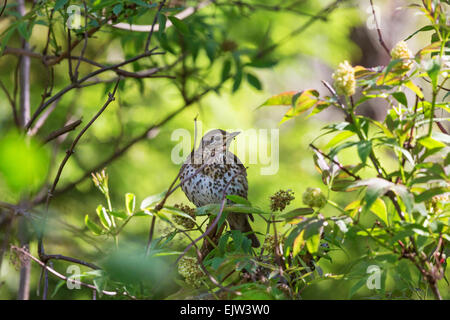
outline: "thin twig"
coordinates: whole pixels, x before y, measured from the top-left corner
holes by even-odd
[[[2,16],[6,8],[7,4],[7,0],[4,0],[4,4],[0,12],[0,18]]]
[[[381,32],[376,15],[374,6],[373,1],[374,0],[370,0],[370,3],[373,15],[375,22],[376,27],[378,35],[379,41],[381,45],[389,56],[390,56],[390,51],[386,45],[383,39]]]
[[[361,178],[350,171],[337,161],[326,154],[312,144],[308,145],[314,150],[322,155],[335,164],[343,171],[357,180],[360,180]]]
[[[87,284],[75,279],[70,279],[67,277],[61,274],[52,268],[50,267],[44,262],[35,257],[25,250],[16,246],[12,245],[11,249],[31,259],[36,262],[43,268],[50,272],[59,278],[65,281],[69,281],[73,283],[74,284],[78,284],[85,287],[93,289],[97,288],[93,285]],[[109,296],[114,296],[118,294],[118,293],[114,291],[110,291],[102,290],[102,293]]]
[[[0,79],[0,86],[4,92],[7,98],[10,103],[12,110],[14,121],[17,127],[20,127],[20,123],[19,119],[16,105],[14,100],[9,93],[6,87]]]
[[[92,72],[87,75],[81,79],[76,81],[77,82],[72,83],[61,90],[50,98],[36,110],[31,118],[27,123],[26,128],[29,129],[38,116],[53,102],[71,90],[77,87],[88,79],[106,71],[113,70],[118,68],[122,66],[133,62],[145,57],[156,54],[162,54],[157,52],[153,52],[158,48],[156,47],[146,52],[129,59],[117,64],[100,69]],[[155,73],[160,70],[156,67]]]
[[[154,30],[155,25],[157,21],[159,15],[164,5],[166,0],[162,0],[160,3],[160,4],[156,13],[155,14],[154,20],[153,20],[150,31],[147,38],[145,46],[145,52],[148,51],[148,50],[151,40]]]
[[[86,1],[83,1],[83,2],[85,13],[84,40],[84,42],[82,50],[80,55],[80,59],[78,59],[77,64],[74,70],[74,80],[77,81],[78,79],[78,72],[80,65],[81,61],[81,57],[83,57],[85,53],[87,47],[88,39],[87,26],[88,28],[88,12],[87,8]]]
[[[80,125],[82,121],[81,120],[77,120],[68,124],[63,127],[52,132],[43,140],[43,144],[45,144],[49,142],[54,139],[55,139],[64,134],[75,129]]]

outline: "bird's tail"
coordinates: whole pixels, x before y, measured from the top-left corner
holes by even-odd
[[[248,218],[247,214],[239,213],[229,213],[227,219],[229,223],[232,230],[239,230],[243,233],[245,233],[248,238],[252,241],[252,247],[256,248],[260,246],[260,243],[252,229],[252,228],[248,220]]]

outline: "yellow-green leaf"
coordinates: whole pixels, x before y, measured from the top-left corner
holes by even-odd
[[[370,209],[373,213],[377,216],[388,226],[387,210],[385,202],[380,198],[377,198],[373,204],[372,205]]]

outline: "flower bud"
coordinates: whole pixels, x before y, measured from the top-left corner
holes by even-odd
[[[391,51],[391,56],[393,60],[400,59],[404,60],[403,61],[401,67],[403,69],[411,69],[411,68],[413,64],[412,58],[413,56],[407,45],[408,44],[404,41],[399,41]]]
[[[338,67],[335,72],[332,76],[334,80],[334,86],[338,94],[341,94],[346,96],[350,96],[354,94],[356,89],[355,71],[348,61],[343,61],[345,62],[340,63]]]

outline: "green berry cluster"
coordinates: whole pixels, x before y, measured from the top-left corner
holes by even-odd
[[[187,284],[195,288],[199,288],[202,284],[202,279],[205,275],[199,266],[197,259],[193,258],[194,257],[183,256],[180,260],[178,264],[178,272],[185,280]]]
[[[265,240],[263,246],[264,251],[268,252],[269,253],[275,253],[275,236],[271,234],[267,234],[265,238]],[[283,248],[284,238],[281,234],[277,234],[277,241],[280,246],[280,243]]]
[[[195,227],[195,222],[192,220],[188,218],[182,216],[174,215],[173,219],[175,223],[182,226],[187,229],[191,229]],[[195,221],[195,214],[196,210],[195,209],[183,204],[175,204],[174,207],[187,214],[193,218]]]
[[[270,197],[271,205],[271,210],[274,212],[279,211],[283,211],[290,202],[295,199],[293,190],[287,189],[289,190],[280,190]]]
[[[325,196],[322,192],[320,188],[307,188],[307,189],[303,194],[303,198],[302,196],[303,202],[304,204],[310,207],[315,207],[320,208],[324,207],[327,202],[327,198]]]

